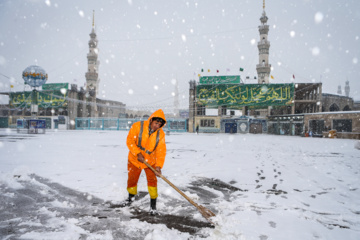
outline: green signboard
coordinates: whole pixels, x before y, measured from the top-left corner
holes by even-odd
[[[210,107],[227,106],[237,108],[246,106],[263,107],[270,106],[291,105],[294,98],[294,84],[247,84],[243,85],[225,84],[218,84],[216,85],[198,85],[196,88],[196,96],[199,103]]]
[[[46,84],[42,85],[42,89],[45,90],[57,90],[66,89],[66,90],[68,89],[68,85],[70,84],[67,83],[55,83],[51,84]]]
[[[200,77],[200,81],[199,79],[200,84],[240,84],[240,77],[239,75],[235,75],[233,76],[208,76]]]
[[[52,91],[48,91],[40,92],[36,91],[36,96],[39,108],[55,108],[66,107],[67,105],[67,91],[54,90]],[[12,108],[24,108],[24,107],[28,108],[31,106],[32,100],[32,92],[11,92],[10,95],[9,99],[9,103]]]

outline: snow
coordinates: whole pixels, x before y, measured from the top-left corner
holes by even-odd
[[[213,220],[218,224],[214,229],[202,228],[199,236],[168,228],[163,224],[152,224],[134,219],[114,223],[124,230],[124,234],[136,236],[140,239],[198,239],[205,236],[206,239],[327,239],[360,239],[360,197],[359,188],[360,156],[358,140],[338,139],[308,138],[259,134],[206,134],[172,133],[166,136],[167,148],[167,158],[162,172],[164,176],[181,189],[186,188],[192,181],[203,178],[215,178],[245,191],[234,191],[227,200],[222,192],[206,186],[202,187],[216,196],[216,201],[210,203],[209,208],[213,209],[216,216]],[[86,200],[90,202],[96,197],[107,201],[120,201],[126,198],[127,162],[126,131],[57,131],[36,135],[24,135],[8,129],[0,129],[0,194],[13,201],[17,197],[9,190],[21,189],[26,181],[42,188],[41,195],[46,196],[51,189],[30,176],[34,174],[83,193]],[[111,230],[105,229],[91,232],[82,227],[81,220],[61,214],[52,207],[62,207],[69,211],[75,207],[72,203],[59,199],[51,202],[51,207],[44,207],[38,210],[39,218],[31,221],[14,217],[11,221],[19,223],[25,227],[20,231],[21,239],[77,239],[86,235],[88,239],[116,239]],[[193,218],[199,221],[204,220],[201,214],[165,182],[159,179],[158,184],[159,191],[158,210],[178,214],[181,206],[171,207],[167,205],[170,197],[182,202],[193,214]],[[187,188],[185,193],[197,202],[201,203],[201,195]],[[139,191],[147,191],[146,178],[142,172],[138,187]],[[30,226],[38,227],[43,225],[47,226],[48,231],[26,230]],[[0,228],[9,223],[1,218],[2,207],[0,205]],[[121,211],[126,217],[131,215],[129,210],[125,209]],[[11,235],[0,236],[2,239],[11,239]],[[48,220],[39,220],[46,215]]]

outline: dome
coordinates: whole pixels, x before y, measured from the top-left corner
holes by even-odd
[[[43,85],[47,81],[48,77],[48,76],[44,69],[39,66],[33,65],[31,65],[24,70],[22,75],[24,80],[26,84],[30,85],[32,87],[39,87]]]

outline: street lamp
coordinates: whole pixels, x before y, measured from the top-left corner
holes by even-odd
[[[47,81],[48,77],[48,76],[44,69],[39,66],[33,65],[31,65],[24,70],[22,76],[26,84],[33,88],[31,96],[31,114],[32,116],[36,116],[38,111],[38,93],[35,87],[39,87],[43,85]]]

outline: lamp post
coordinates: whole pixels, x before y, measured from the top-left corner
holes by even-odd
[[[31,65],[24,70],[22,76],[26,84],[33,88],[31,95],[31,115],[32,117],[36,117],[38,112],[38,92],[35,88],[44,85],[48,78],[48,76],[44,69],[39,66],[33,65]]]
[[[31,97],[31,115],[32,117],[36,117],[37,116],[38,108],[38,103],[37,98],[38,98],[37,94],[38,92],[35,88],[32,90]]]

